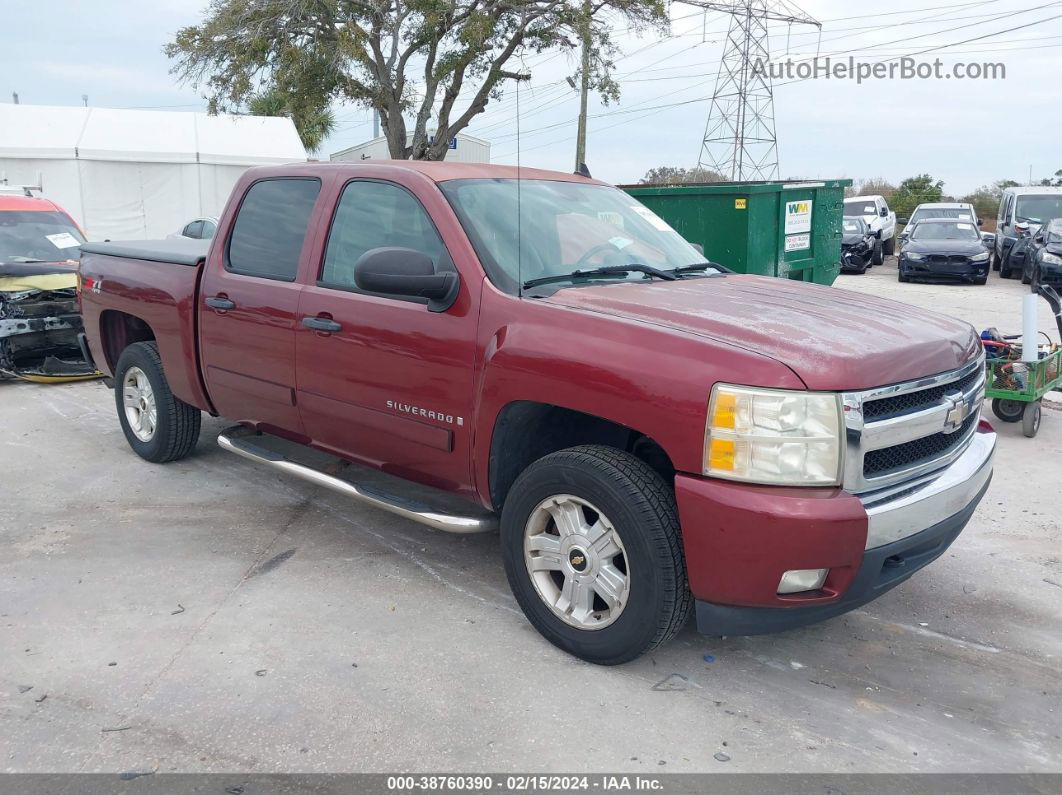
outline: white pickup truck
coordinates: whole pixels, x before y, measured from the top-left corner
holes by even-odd
[[[880,239],[875,247],[872,261],[873,265],[882,265],[885,255],[895,254],[896,223],[896,214],[889,207],[885,198],[881,194],[848,198],[844,202],[844,216],[862,218],[867,224],[872,234],[880,230]]]

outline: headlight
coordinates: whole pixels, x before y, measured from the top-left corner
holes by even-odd
[[[1042,256],[1041,263],[1058,266],[1062,266],[1062,257],[1046,252]]]
[[[704,450],[703,475],[751,483],[777,485],[830,486],[841,483],[843,410],[840,396],[836,394],[763,389],[717,384],[711,393]]]
[[[919,262],[924,260],[924,255],[914,252],[904,252],[904,257],[910,261]]]
[[[985,252],[980,254],[975,255],[970,258],[972,263],[981,263],[989,261],[989,252]]]

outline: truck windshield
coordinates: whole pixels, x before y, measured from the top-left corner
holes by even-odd
[[[502,290],[517,294],[519,284],[589,270],[635,265],[670,271],[703,263],[706,257],[687,242],[663,220],[627,194],[609,186],[545,180],[520,180],[504,179],[467,179],[442,183],[440,187],[455,210],[491,280]],[[643,280],[650,278],[642,271],[608,274],[611,280]]]
[[[59,212],[31,211],[0,211],[0,264],[24,262],[59,262],[78,258],[80,244],[86,240],[67,216]]]
[[[844,215],[849,217],[868,216],[874,216],[878,214],[877,207],[873,202],[857,201],[846,201],[844,204]]]

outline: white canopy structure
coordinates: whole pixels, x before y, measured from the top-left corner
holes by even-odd
[[[304,161],[308,158],[293,123],[288,118],[220,115],[200,113],[0,104],[0,178],[11,184],[42,185],[42,195],[57,202],[81,224],[90,239],[153,239],[176,232],[186,221],[199,216],[219,215],[236,180],[247,167]]]

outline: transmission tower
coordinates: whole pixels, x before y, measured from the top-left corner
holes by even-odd
[[[727,2],[712,2],[704,0],[681,0],[687,4],[732,15],[698,162],[698,167],[710,169],[734,181],[772,180],[779,176],[779,167],[772,80],[766,68],[758,71],[757,64],[768,65],[770,57],[768,22],[820,26],[819,22],[786,0],[731,0]]]

